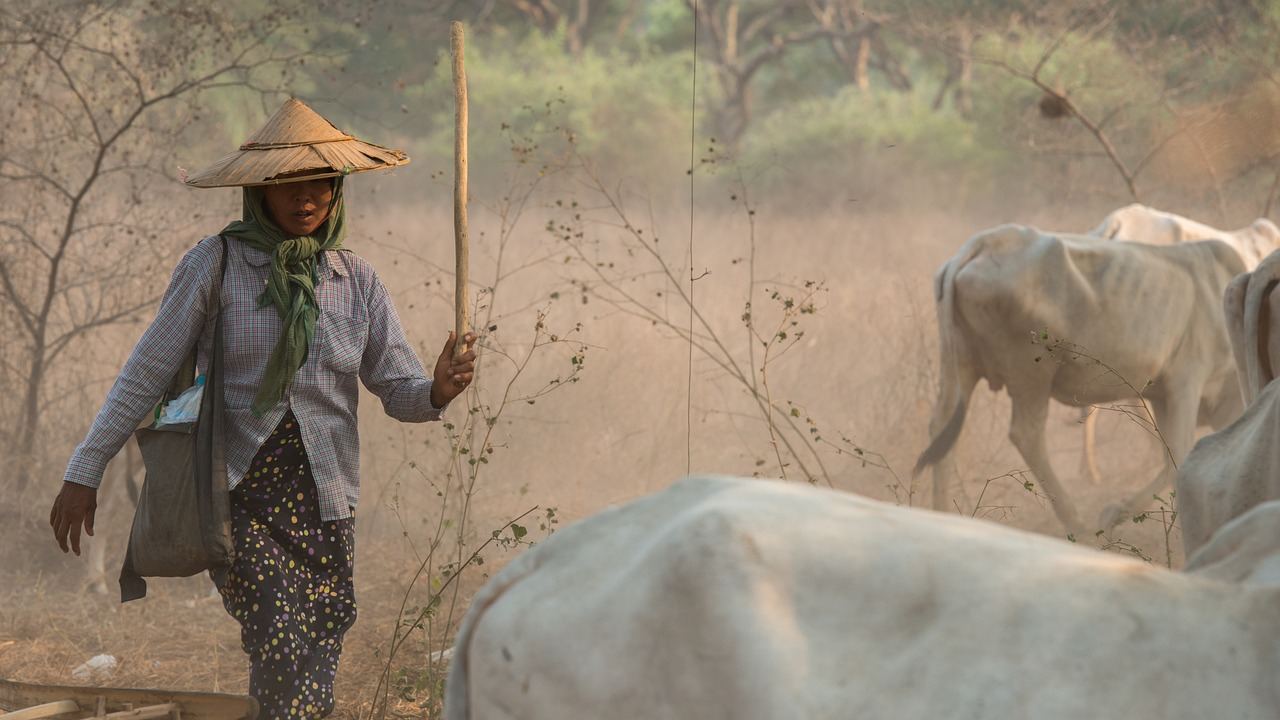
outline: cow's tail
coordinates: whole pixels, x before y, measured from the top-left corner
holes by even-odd
[[[454,640],[454,649],[445,686],[444,720],[471,720],[470,664],[471,658],[471,645],[478,626],[488,609],[504,595],[508,589],[534,571],[537,566],[531,553],[527,552],[514,560],[489,582],[485,584],[473,599],[457,635]]]
[[[1280,256],[1269,256],[1252,272],[1237,276],[1230,284],[1224,298],[1228,329],[1231,337],[1245,403],[1250,404],[1270,381],[1274,379],[1268,345],[1271,322],[1269,296],[1280,281]]]
[[[913,477],[919,475],[925,468],[938,462],[952,449],[960,434],[965,418],[970,388],[961,387],[960,363],[968,361],[968,354],[955,306],[955,277],[982,249],[981,237],[970,239],[957,255],[945,263],[935,275],[934,286],[939,334],[940,372],[940,388],[934,412],[936,416],[946,408],[952,408],[948,421],[932,438],[930,444],[920,456],[913,470]]]

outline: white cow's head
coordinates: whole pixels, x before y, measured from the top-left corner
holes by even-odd
[[[1264,218],[1258,218],[1244,232],[1248,237],[1257,258],[1261,259],[1280,249],[1280,229],[1271,220]]]
[[[1246,405],[1251,404],[1266,385],[1277,376],[1277,370],[1280,366],[1280,294],[1273,292],[1280,279],[1280,250],[1268,254],[1254,270],[1237,276],[1228,286],[1224,296],[1224,308],[1227,326],[1238,371],[1241,388]],[[1276,227],[1268,221],[1261,220],[1269,225],[1274,232]]]

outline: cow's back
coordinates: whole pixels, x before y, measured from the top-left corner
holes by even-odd
[[[1276,717],[1275,697],[1257,692],[1260,657],[1239,622],[1253,599],[1238,588],[1170,573],[1132,560],[962,517],[900,508],[841,493],[770,481],[695,477],[656,495],[566,528],[521,558],[516,581],[505,570],[493,579],[503,593],[469,612],[454,661],[467,654],[467,688],[458,688],[451,674],[449,698],[468,697],[473,718],[938,718],[1034,717],[1051,720],[1089,716],[1188,718],[1222,715],[1237,718]]]
[[[1234,231],[1222,230],[1183,216],[1134,203],[1111,212],[1089,235],[1107,239],[1124,240],[1147,244],[1164,245],[1195,242],[1205,240],[1217,240],[1226,244],[1237,253],[1247,269],[1251,270],[1267,255],[1278,247],[1280,232],[1270,220],[1260,217],[1248,226]]]

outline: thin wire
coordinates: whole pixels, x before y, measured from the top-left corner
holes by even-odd
[[[697,68],[698,12],[698,2],[693,0],[693,62],[690,113],[691,120],[689,178],[690,203],[689,248],[689,298],[687,379],[686,398],[686,420],[687,428],[686,441],[687,461],[686,474],[692,474],[692,403],[694,346],[693,341],[694,313],[694,184],[696,145],[696,102]]]

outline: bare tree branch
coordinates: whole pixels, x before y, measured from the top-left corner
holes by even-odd
[[[986,57],[974,57],[975,61],[1001,69],[1034,85],[1046,95],[1051,96],[1065,112],[1075,118],[1095,139],[1103,149],[1108,159],[1120,175],[1132,198],[1140,203],[1141,197],[1136,184],[1136,175],[1125,162],[1111,139],[1101,126],[1075,104],[1065,92],[1050,85],[1041,77],[1041,73],[1050,59],[1062,46],[1066,38],[1080,27],[1082,23],[1073,25],[1061,32],[1042,54],[1032,71],[1028,72],[1001,59]],[[1090,38],[1100,32],[1114,20],[1116,10],[1112,9],[1085,35]]]
[[[46,174],[26,168],[9,158],[0,158],[0,169],[7,163],[14,166],[23,172],[17,174],[0,170],[0,180],[7,180],[13,182],[34,182],[46,184],[67,200],[73,199],[71,192],[64,186]]]
[[[34,47],[42,54],[49,59],[53,66],[57,68],[66,86],[77,100],[82,111],[89,123],[98,144],[103,144],[103,136],[97,120],[90,106],[89,102],[81,91],[78,84],[67,70],[62,56],[56,56],[49,52],[43,43],[35,42]]]
[[[35,314],[26,304],[21,293],[13,283],[8,264],[4,259],[0,258],[0,286],[9,302],[17,309],[22,323],[29,333],[34,336],[36,332],[35,325]]]
[[[56,359],[69,345],[71,341],[95,329],[114,324],[139,312],[153,307],[158,300],[159,296],[152,296],[116,311],[75,326],[50,341],[48,347],[47,361],[51,366]]]

